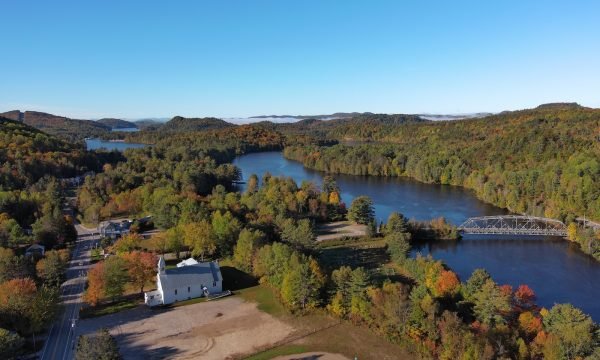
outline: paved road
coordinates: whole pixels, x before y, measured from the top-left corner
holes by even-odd
[[[92,230],[87,229],[78,224],[76,228],[78,235],[78,239],[72,253],[72,256],[66,276],[67,280],[61,285],[61,296],[63,303],[64,311],[52,326],[49,332],[48,338],[41,353],[41,360],[71,360],[74,356],[74,348],[76,340],[74,332],[82,302],[81,296],[85,287],[87,271],[90,265],[91,255],[90,248],[99,241],[99,236],[92,233]]]

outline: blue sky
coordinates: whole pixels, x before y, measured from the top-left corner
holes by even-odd
[[[289,1],[230,0],[226,1],[1,1],[3,26],[0,37],[3,54],[0,58],[0,110],[39,110],[72,117],[87,118],[110,116],[127,118],[185,116],[239,117],[266,114],[323,114],[341,111],[364,111],[394,113],[459,113],[527,108],[546,102],[575,101],[590,107],[600,107],[600,1]]]

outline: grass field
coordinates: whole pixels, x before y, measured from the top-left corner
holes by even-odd
[[[113,303],[96,305],[96,307],[85,307],[81,309],[80,314],[81,319],[97,317],[116,313],[122,311],[134,308],[141,305],[141,302],[139,298],[127,298]]]

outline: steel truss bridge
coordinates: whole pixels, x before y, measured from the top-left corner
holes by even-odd
[[[493,234],[516,235],[532,235],[555,236],[566,236],[566,228],[565,224],[557,220],[539,217],[515,215],[505,215],[503,216],[495,216],[473,217],[468,219],[458,227],[458,230],[466,234]]]

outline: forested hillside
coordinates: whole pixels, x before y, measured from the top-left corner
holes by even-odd
[[[220,119],[210,117],[208,118],[188,118],[177,116],[170,120],[160,127],[160,131],[177,132],[202,131],[207,130],[213,130],[225,128],[230,127],[234,127],[235,125]]]
[[[0,170],[0,191],[25,188],[33,184],[44,176],[71,177],[77,174],[100,167],[96,157],[87,152],[80,145],[74,145],[47,134],[23,123],[0,117],[0,162],[2,166]]]
[[[87,179],[79,194],[79,205],[87,222],[96,222],[100,219],[123,214],[135,214],[143,212],[154,214],[155,220],[160,226],[168,226],[176,222],[181,212],[198,211],[196,206],[199,202],[198,196],[209,194],[217,184],[230,189],[233,182],[239,180],[239,170],[229,163],[238,155],[250,152],[276,150],[283,149],[284,137],[278,133],[250,126],[237,126],[229,129],[200,132],[185,132],[165,135],[164,131],[144,131],[130,136],[135,140],[153,144],[152,148],[132,149],[125,152],[126,161],[113,166],[106,166],[103,173]]]
[[[1,115],[10,119],[24,122],[24,123],[52,135],[58,136],[65,140],[73,142],[82,140],[87,137],[99,137],[110,132],[111,127],[95,121],[89,120],[79,120],[40,112],[32,111],[18,112],[20,111],[12,111]]]
[[[120,119],[112,118],[105,118],[97,120],[97,123],[99,123],[109,127],[113,129],[134,128],[138,128],[137,127],[136,123]]]
[[[455,121],[414,123],[397,126],[375,123],[337,126],[327,131],[326,136],[339,140],[350,139],[360,142],[373,142],[354,146],[341,144],[330,147],[294,146],[285,149],[285,157],[303,162],[306,167],[334,173],[386,176],[408,176],[424,182],[457,185],[472,189],[484,200],[518,213],[527,213],[569,220],[583,215],[600,221],[600,110],[570,105],[564,106],[557,105],[500,114],[480,119]]]

